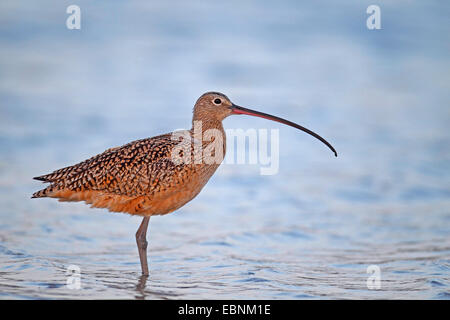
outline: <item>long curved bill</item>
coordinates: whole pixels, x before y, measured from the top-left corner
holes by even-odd
[[[304,127],[292,122],[272,115],[257,111],[238,106],[233,104],[231,108],[232,110],[232,114],[241,114],[254,116],[263,118],[274,121],[296,128],[305,132],[311,135],[321,141],[331,149],[337,158],[337,153],[333,146],[327,141],[323,138],[314,132]]]

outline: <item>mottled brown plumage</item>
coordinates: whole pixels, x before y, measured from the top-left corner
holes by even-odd
[[[221,120],[232,114],[244,114],[256,116],[280,122],[297,128],[314,136],[323,142],[335,153],[334,148],[325,140],[313,132],[296,124],[280,118],[234,105],[225,95],[215,92],[209,92],[202,95],[194,105],[192,130],[184,131],[184,135],[171,133],[131,142],[123,146],[109,149],[102,153],[80,163],[34,178],[50,184],[48,187],[33,194],[32,198],[52,197],[64,201],[84,201],[93,207],[106,208],[111,211],[145,216],[136,236],[143,274],[148,274],[146,251],[147,246],[146,233],[150,216],[167,214],[179,208],[191,200],[198,194],[214,173],[224,158],[226,147],[226,139]],[[184,156],[192,161],[177,161]],[[212,138],[207,132],[215,134]],[[213,156],[214,162],[210,161]]]
[[[201,149],[195,150],[194,145],[185,139],[179,139],[171,133],[131,142],[123,146],[109,149],[102,153],[75,165],[63,168],[42,176],[33,179],[51,183],[48,187],[33,194],[32,198],[48,197],[57,198],[61,201],[84,201],[93,207],[106,208],[114,212],[123,212],[135,215],[147,216],[167,214],[177,209],[195,197],[201,190],[218,167],[220,163],[209,164],[205,163],[175,163],[172,158],[174,147],[189,143],[187,147],[190,151],[193,160],[196,153],[201,153]],[[217,117],[203,121],[204,111],[198,108],[194,110],[193,121],[202,121],[202,132],[211,129],[218,129],[223,135],[223,157],[225,154],[225,134],[221,121],[226,112],[218,112]],[[185,133],[191,137],[191,141],[196,141],[193,128]],[[202,96],[196,104],[201,106],[206,96]],[[220,97],[228,100],[224,95],[210,93],[215,97]],[[205,148],[210,141],[204,141],[201,148]]]

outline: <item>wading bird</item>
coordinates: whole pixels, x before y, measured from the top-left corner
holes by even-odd
[[[226,143],[222,120],[231,115],[250,115],[276,121],[304,131],[323,142],[337,155],[335,149],[324,139],[312,131],[290,121],[274,116],[235,105],[223,93],[209,92],[202,95],[197,101],[193,110],[193,128],[185,132],[184,136],[175,132],[131,142],[123,146],[109,149],[102,153],[75,165],[63,168],[48,174],[33,178],[51,184],[47,187],[33,194],[32,198],[52,197],[64,201],[84,201],[92,207],[106,208],[113,212],[121,212],[144,217],[136,233],[136,239],[143,275],[148,275],[147,250],[146,235],[150,217],[154,215],[163,215],[177,210],[195,197],[205,185],[221,163],[225,155]],[[212,129],[215,137],[207,141],[197,137],[194,126],[201,123],[201,135]],[[211,148],[212,139],[219,148],[208,152],[214,156],[214,161],[207,161],[204,151]]]

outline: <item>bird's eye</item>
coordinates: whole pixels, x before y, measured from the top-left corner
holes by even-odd
[[[215,103],[213,104],[220,105],[222,102],[222,100],[218,98],[216,98],[213,102]]]

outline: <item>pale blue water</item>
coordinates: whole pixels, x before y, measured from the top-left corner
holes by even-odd
[[[155,3],[145,2],[78,1],[82,11],[82,30],[73,31],[65,29],[66,9],[71,1],[3,1],[0,5],[0,293],[1,299],[74,298],[312,299],[448,299],[450,295],[450,231],[449,34],[448,3],[426,1],[378,1],[382,11],[382,30],[367,31],[365,10],[372,1],[325,1],[303,4],[293,1],[281,3],[253,1]],[[237,104],[285,117],[317,131],[335,146],[340,156],[336,159],[326,147],[303,133],[260,119],[233,116],[225,121],[225,128],[280,128],[280,171],[274,176],[261,176],[257,165],[223,165],[196,199],[172,215],[151,218],[149,233],[150,279],[144,284],[139,282],[140,269],[134,235],[141,219],[90,208],[80,203],[61,203],[48,199],[30,200],[31,193],[43,186],[30,178],[81,161],[106,149],[133,140],[190,126],[192,105],[201,93],[212,90],[224,92]],[[368,265],[378,265],[381,271],[381,290],[369,290],[366,285]],[[81,290],[66,288],[68,265],[77,265],[81,270]]]

